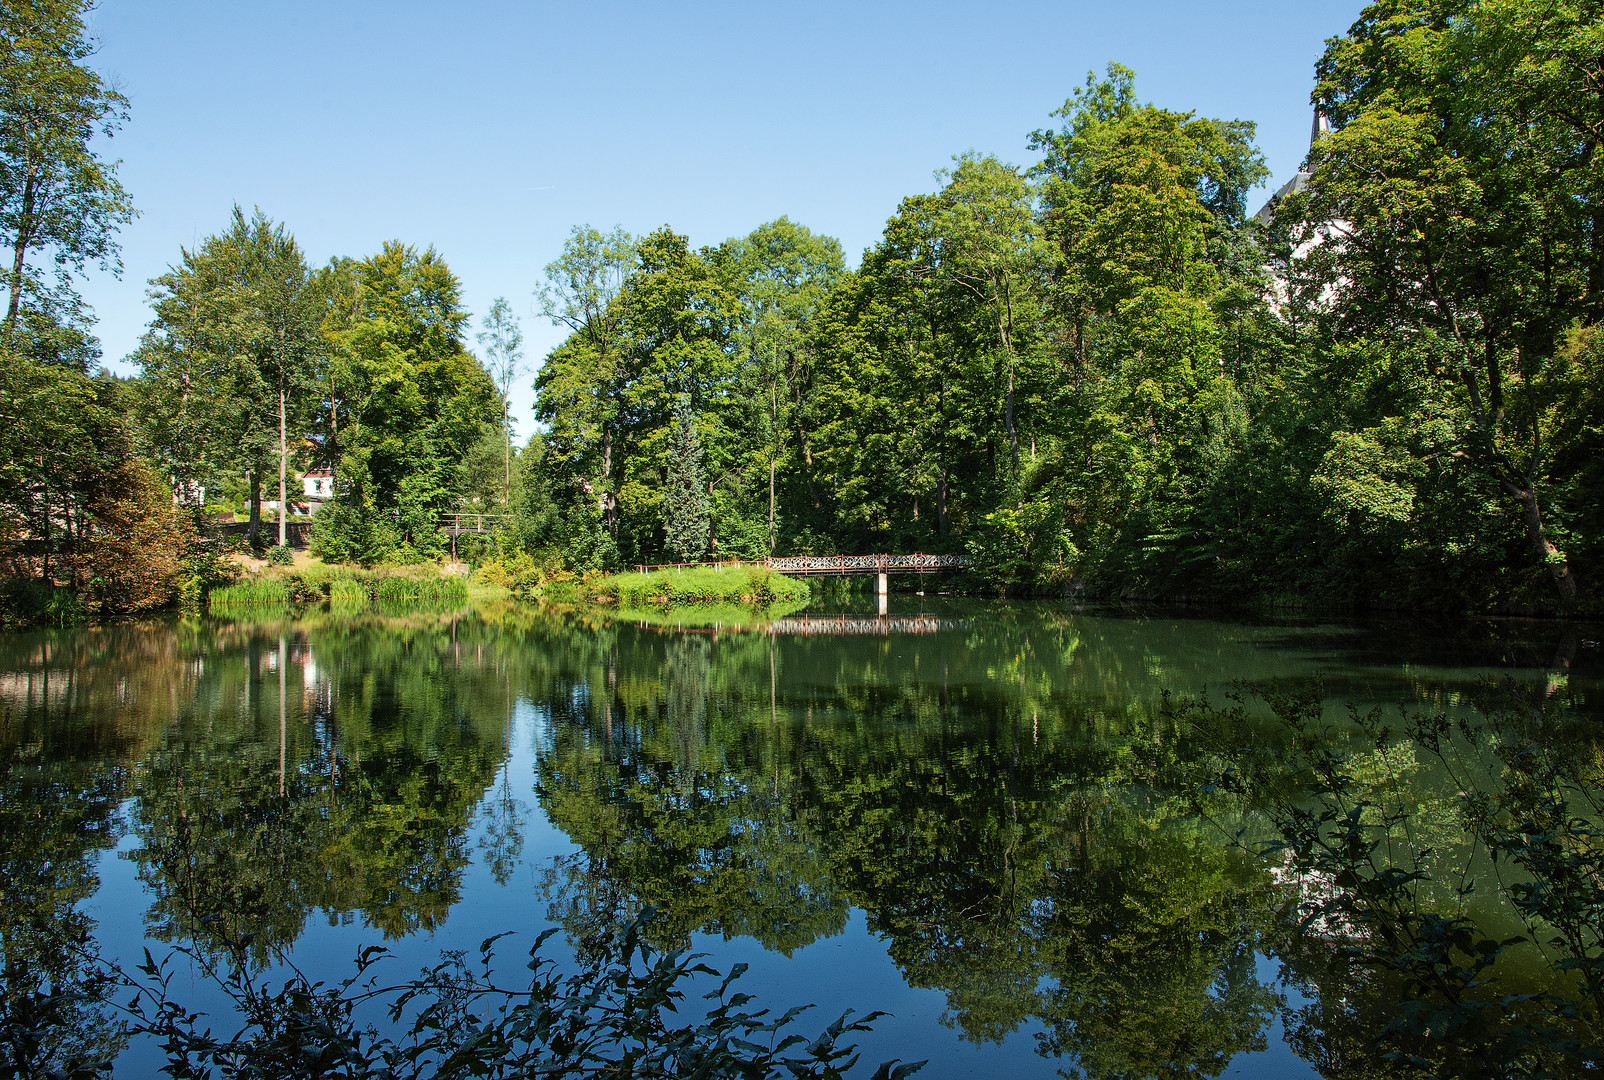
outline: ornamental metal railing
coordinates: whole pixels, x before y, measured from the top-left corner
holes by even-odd
[[[795,616],[774,620],[767,625],[769,634],[801,635],[810,636],[863,635],[888,636],[894,634],[928,634],[966,629],[969,625],[969,621],[922,614],[905,616],[839,615]]]
[[[776,571],[793,575],[836,575],[892,573],[926,573],[962,569],[969,565],[968,557],[960,554],[919,554],[903,555],[876,554],[872,555],[845,555],[772,557],[754,560],[732,560],[659,564],[635,564],[634,569],[639,573],[681,571],[688,569],[713,569],[764,566]]]
[[[870,555],[854,555],[771,557],[765,563],[772,569],[783,573],[805,575],[830,575],[896,573],[925,573],[960,569],[969,566],[968,557],[956,554],[916,554],[905,555],[878,554]]]

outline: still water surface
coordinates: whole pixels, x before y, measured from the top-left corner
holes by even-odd
[[[105,957],[131,963],[145,948],[252,936],[260,963],[284,949],[309,973],[338,979],[363,943],[389,944],[400,975],[505,929],[528,941],[553,922],[571,939],[653,904],[657,939],[711,953],[711,965],[751,964],[742,986],[770,1006],[814,1002],[812,1030],[847,1009],[891,1011],[862,1042],[866,1060],[930,1058],[924,1075],[1315,1076],[1361,1065],[1387,997],[1357,1005],[1331,970],[1331,946],[1274,916],[1288,886],[1254,847],[1265,822],[1200,816],[1172,767],[1204,753],[1160,706],[1162,694],[1219,696],[1235,680],[1320,683],[1332,701],[1458,709],[1482,679],[1513,676],[1597,711],[1600,658],[1575,628],[1482,622],[1448,635],[1415,627],[1231,623],[1173,616],[1084,614],[1058,606],[894,597],[889,618],[832,604],[767,625],[744,615],[703,627],[502,604],[472,612],[286,616],[98,628],[0,637],[0,917],[13,950],[55,929],[88,932]],[[149,1045],[124,1050],[119,1074],[150,1075],[160,1063]],[[196,1007],[222,1005],[204,979],[186,976],[178,988]],[[1419,769],[1423,806],[1439,780]]]

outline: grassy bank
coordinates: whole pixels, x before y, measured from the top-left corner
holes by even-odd
[[[761,606],[803,603],[811,596],[806,581],[787,577],[761,566],[722,567],[699,567],[648,573],[622,573],[594,579],[575,586],[588,599],[632,607],[655,606],[732,604]]]
[[[378,570],[316,563],[296,568],[269,568],[232,584],[217,588],[208,593],[207,604],[213,611],[267,605],[303,605],[329,603],[331,609],[356,611],[373,604],[392,606],[413,603],[464,603],[468,598],[467,582],[459,576],[442,574],[434,567],[412,567]]]
[[[773,620],[783,618],[807,606],[807,600],[772,604],[760,610],[748,604],[704,604],[673,607],[646,607],[622,606],[610,613],[610,621],[631,623],[637,626],[680,630],[685,629],[711,629],[728,632],[761,631]]]

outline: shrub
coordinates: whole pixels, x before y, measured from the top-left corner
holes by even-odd
[[[280,544],[271,548],[268,553],[268,561],[276,565],[290,565],[293,561],[293,549],[287,545]]]

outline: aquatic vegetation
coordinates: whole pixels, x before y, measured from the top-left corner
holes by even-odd
[[[285,576],[259,576],[215,589],[208,595],[208,604],[213,608],[246,605],[284,605],[290,602],[290,587]]]

